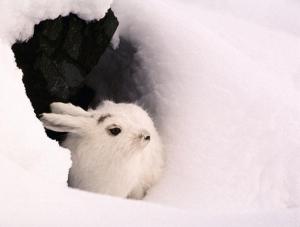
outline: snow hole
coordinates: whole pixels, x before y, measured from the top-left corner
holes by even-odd
[[[18,67],[22,69],[23,73],[23,82],[25,86],[27,95],[31,102],[37,117],[44,112],[49,112],[49,104],[55,101],[66,102],[70,102],[85,109],[94,108],[105,99],[109,99],[118,102],[134,102],[139,103],[151,113],[155,112],[150,104],[141,101],[151,88],[147,80],[147,76],[141,66],[141,62],[137,56],[137,49],[133,42],[120,37],[116,48],[110,43],[118,25],[118,20],[110,9],[105,17],[98,21],[87,22],[81,19],[76,14],[71,14],[65,17],[59,17],[53,20],[45,20],[34,26],[34,34],[30,39],[24,42],[17,41],[12,47]],[[47,134],[50,138],[61,141],[65,138],[65,133],[59,133],[46,130]]]

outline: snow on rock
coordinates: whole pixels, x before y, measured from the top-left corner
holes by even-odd
[[[91,0],[54,0],[50,1],[44,0],[36,1],[38,0],[16,0],[12,1],[8,0],[1,0],[0,5],[1,9],[5,9],[0,17],[1,21],[5,21],[0,29],[0,37],[12,44],[17,40],[25,40],[31,37],[33,34],[34,25],[45,19],[53,19],[59,16],[65,16],[71,12],[86,20],[99,19],[103,18],[111,4],[112,0],[103,0],[99,1]]]

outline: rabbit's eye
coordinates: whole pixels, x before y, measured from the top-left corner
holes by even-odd
[[[112,128],[108,128],[108,131],[110,135],[115,136],[116,136],[121,133],[122,129],[121,131],[121,128],[117,127],[110,127]]]

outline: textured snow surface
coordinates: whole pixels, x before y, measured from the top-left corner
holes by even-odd
[[[68,225],[141,226],[299,226],[300,184],[300,21],[300,4],[293,0],[286,1],[192,0],[151,0],[147,1],[129,0],[75,0],[52,0],[1,0],[0,55],[0,167],[1,186],[0,193],[0,226],[52,226],[59,223],[64,226]],[[34,25],[42,20],[74,12],[86,20],[102,18],[112,2],[112,7],[120,22],[118,33],[114,40],[118,40],[119,35],[134,42],[138,49],[137,57],[142,63],[142,67],[136,72],[148,78],[150,91],[140,99],[148,109],[155,109],[155,120],[164,140],[168,157],[166,172],[159,185],[154,188],[143,202],[125,200],[73,190],[66,187],[67,174],[70,163],[70,153],[47,138],[40,122],[36,119],[21,80],[22,73],[16,66],[10,46],[18,39],[27,40],[32,34]]]

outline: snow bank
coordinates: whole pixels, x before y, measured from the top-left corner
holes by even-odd
[[[262,227],[269,226],[280,227],[284,226],[297,227],[299,212],[295,210],[291,211],[282,210],[270,213],[243,213],[234,216],[230,215],[214,215],[200,214],[194,211],[185,211],[168,207],[159,206],[137,201],[131,201],[77,191],[77,190],[57,188],[29,175],[16,165],[0,155],[0,179],[6,178],[6,183],[1,186],[0,200],[1,202],[0,212],[1,210],[0,222],[2,226],[16,227],[23,226],[43,226],[47,227],[56,226],[173,226],[229,226]],[[8,169],[15,171],[7,172]]]
[[[300,137],[299,128],[300,118],[299,91],[296,86],[294,72],[299,72],[300,38],[232,17],[234,16],[202,9],[199,1],[191,3],[151,1],[151,7],[147,7],[148,3],[133,1],[116,1],[113,8],[121,21],[119,34],[138,43],[139,55],[143,62],[145,76],[151,78],[155,91],[144,98],[144,102],[158,107],[157,120],[164,137],[169,161],[166,175],[160,186],[149,196],[149,200],[180,207],[217,210],[230,209],[292,207],[300,205],[299,188],[300,175],[298,169],[300,162],[299,155]]]
[[[111,0],[59,0],[50,1],[42,0],[1,0],[0,6],[3,11],[0,16],[2,23],[0,30],[0,72],[1,76],[0,91],[0,174],[2,185],[0,190],[1,212],[0,223],[6,226],[20,226],[25,224],[29,226],[77,225],[134,226],[152,225],[157,226],[221,226],[297,226],[299,222],[299,210],[286,208],[299,207],[300,199],[299,149],[300,145],[299,63],[300,59],[299,33],[293,30],[298,27],[299,15],[294,12],[300,8],[294,1],[284,6],[279,0],[270,8],[271,13],[282,9],[286,23],[277,24],[275,19],[260,23],[264,15],[273,18],[265,4],[258,1],[251,7],[262,4],[263,8],[246,14],[248,4],[235,0],[211,3],[205,0],[189,1],[169,0],[161,1],[115,0],[112,7],[120,21],[119,35],[133,41],[138,47],[138,56],[143,66],[136,72],[142,76],[146,76],[154,89],[140,99],[147,107],[156,110],[154,115],[166,145],[168,163],[165,175],[160,184],[151,191],[145,202],[130,201],[82,192],[64,187],[70,162],[69,153],[47,138],[40,123],[35,117],[21,81],[22,72],[16,67],[10,47],[17,39],[26,40],[32,35],[34,25],[42,20],[74,12],[86,20],[102,18],[111,4]],[[212,210],[215,214],[206,214]]]
[[[103,1],[33,1],[27,0],[23,1],[9,1],[4,0],[0,2],[0,8],[5,9],[0,17],[1,21],[5,21],[0,28],[0,53],[0,63],[1,80],[0,89],[0,100],[1,104],[0,111],[1,115],[0,126],[0,135],[2,142],[0,145],[0,152],[14,161],[27,170],[33,173],[41,176],[60,184],[66,185],[68,170],[71,164],[69,151],[59,147],[57,143],[48,139],[45,134],[42,126],[35,116],[29,100],[26,96],[24,86],[22,82],[22,72],[16,66],[10,45],[19,40],[24,40],[28,39],[32,36],[34,25],[43,20],[69,14],[71,12],[76,13],[84,19],[89,20],[102,18],[111,4],[111,0]]]
[[[29,100],[26,96],[24,86],[22,82],[22,72],[17,68],[12,51],[9,45],[0,42],[0,72],[1,76],[0,91],[0,100],[1,104],[0,109],[0,136],[1,140],[0,147],[0,154],[5,156],[28,171],[62,185],[66,185],[66,181],[69,167],[71,163],[70,160],[70,155],[68,151],[59,147],[57,143],[49,140],[46,136],[42,126],[35,116]],[[2,179],[2,180],[5,185],[5,179]]]

